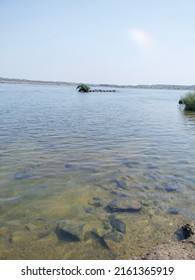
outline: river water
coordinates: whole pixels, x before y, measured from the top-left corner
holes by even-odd
[[[33,85],[1,84],[0,91],[0,259],[128,259],[138,255],[156,244],[177,240],[176,230],[184,224],[195,219],[195,115],[178,107],[178,100],[187,92],[178,90],[120,89],[115,93],[77,93],[74,87]],[[124,197],[129,197],[141,203],[142,207],[138,212],[121,211],[112,212],[108,205],[112,201]],[[58,222],[65,219],[73,227],[77,229],[82,227],[82,239],[76,241],[59,234]],[[120,233],[121,239],[117,240],[104,238],[107,233],[118,234],[109,223],[111,216],[126,225],[126,232]]]

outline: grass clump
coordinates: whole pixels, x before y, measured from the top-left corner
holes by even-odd
[[[182,99],[183,101],[184,106],[185,104],[185,110],[187,110],[195,112],[195,93],[190,92]]]

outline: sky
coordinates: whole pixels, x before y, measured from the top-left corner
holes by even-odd
[[[75,82],[111,84],[129,85],[148,84],[170,84],[195,85],[195,0],[54,0],[0,0],[0,77],[37,80]]]

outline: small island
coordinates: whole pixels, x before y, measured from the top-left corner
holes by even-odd
[[[78,85],[76,89],[80,92],[86,93],[87,92],[116,92],[116,90],[110,89],[111,90],[99,89],[93,89],[93,90],[87,85],[83,83],[82,83]]]

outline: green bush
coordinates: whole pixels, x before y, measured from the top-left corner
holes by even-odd
[[[185,110],[194,111],[195,113],[195,93],[189,92],[183,99],[183,104],[185,104]]]
[[[77,86],[77,90],[80,92],[89,92],[90,88],[88,85],[82,83]]]

